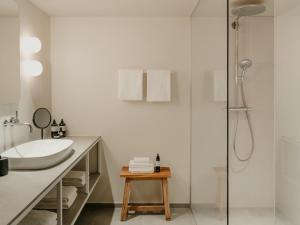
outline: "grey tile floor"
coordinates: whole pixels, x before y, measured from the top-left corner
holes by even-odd
[[[156,214],[148,214],[130,215],[127,221],[121,222],[120,219],[121,208],[106,208],[91,206],[88,205],[84,208],[75,225],[196,225],[194,218],[190,209],[186,208],[180,208],[172,209],[172,221],[167,221],[164,219],[164,215]]]
[[[91,205],[87,205],[83,210],[75,225],[196,225],[195,218],[199,225],[226,225],[226,218],[221,219],[219,215],[218,210],[214,209],[200,208],[193,209],[194,215],[192,213],[191,209],[185,208],[180,208],[172,209],[172,221],[165,221],[164,215],[154,214],[148,214],[130,215],[127,221],[123,222],[120,221],[121,208],[108,208],[98,207]],[[294,225],[286,220],[286,219],[278,213],[275,218],[273,209],[258,209],[237,209],[231,210],[230,223],[232,225]]]
[[[275,214],[274,209],[270,208],[241,208],[239,209],[230,209],[229,213],[230,213],[229,219],[230,225],[296,225],[289,222],[284,216],[279,213]],[[194,207],[193,212],[198,225],[226,225],[227,223],[226,218],[220,218],[219,211],[214,208],[200,208]]]

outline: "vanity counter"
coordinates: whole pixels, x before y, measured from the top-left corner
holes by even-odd
[[[74,153],[68,159],[57,165],[49,169],[32,171],[9,171],[9,175],[0,178],[0,225],[14,224],[18,224],[22,218],[26,216],[32,209],[51,189],[55,187],[68,172],[95,147],[100,141],[100,137],[69,137],[66,139],[70,139],[74,141],[73,150],[74,148]],[[100,168],[99,164],[100,160],[99,145],[98,148],[98,171],[100,174]]]

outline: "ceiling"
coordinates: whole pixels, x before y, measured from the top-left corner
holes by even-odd
[[[30,0],[30,1],[49,15],[52,16],[190,16],[198,0]]]
[[[17,16],[18,14],[18,9],[17,5],[14,1],[10,0],[0,0],[0,16]]]
[[[295,16],[299,16],[300,14],[300,1],[298,0],[281,0],[279,1],[278,2],[278,9],[277,14],[280,16],[284,15]]]

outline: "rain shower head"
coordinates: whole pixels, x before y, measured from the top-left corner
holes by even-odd
[[[238,17],[249,16],[251,16],[263,13],[266,9],[265,5],[261,4],[244,4],[246,5],[241,5],[236,7],[232,9],[232,14]]]
[[[250,67],[252,66],[252,61],[249,59],[246,59],[242,60],[239,64],[240,68],[244,71]]]

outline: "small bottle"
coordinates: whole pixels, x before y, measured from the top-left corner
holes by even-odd
[[[60,138],[64,137],[64,133],[61,127],[59,129],[59,138]]]
[[[51,125],[51,137],[54,138],[58,136],[59,131],[59,127],[55,120],[54,119]]]
[[[65,137],[66,137],[66,125],[63,119],[61,119],[61,121],[59,125],[60,131],[61,134],[62,131],[62,135],[60,134],[60,136]]]
[[[158,172],[156,173],[160,172],[160,158],[159,154],[157,154],[155,164],[155,172]]]

